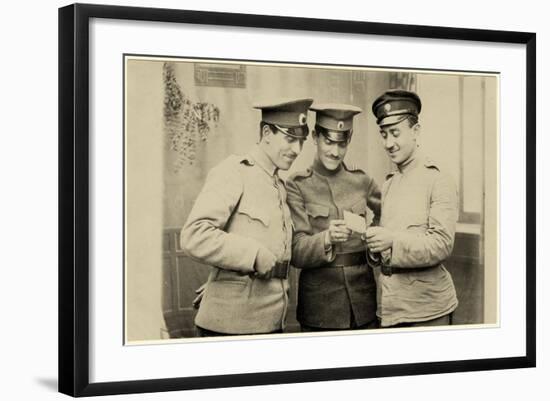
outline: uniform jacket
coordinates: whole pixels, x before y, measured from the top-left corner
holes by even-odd
[[[452,278],[442,263],[451,253],[453,248],[456,222],[458,217],[457,192],[453,179],[440,171],[435,162],[420,156],[401,169],[390,173],[382,189],[382,215],[380,225],[391,229],[395,235],[392,249],[383,255],[386,264],[393,267],[410,268],[410,273],[401,273],[388,276],[381,274],[379,269],[375,270],[378,286],[378,315],[381,319],[382,327],[404,322],[413,322],[431,320],[449,313],[456,308],[458,303]],[[415,271],[416,267],[436,266],[435,268]]]
[[[372,271],[366,264],[362,265],[339,267],[326,267],[327,262],[331,262],[338,253],[365,252],[365,244],[361,239],[359,234],[354,233],[346,243],[333,245],[328,253],[325,248],[324,239],[331,220],[342,219],[344,210],[366,217],[368,208],[375,223],[380,217],[380,192],[374,181],[363,170],[347,168],[344,164],[336,173],[327,171],[318,160],[306,171],[296,173],[287,180],[288,200],[295,229],[292,250],[292,262],[295,267],[302,269],[300,273],[297,317],[301,324],[321,328],[350,328],[352,313],[357,325],[363,325],[376,319],[375,284]]]
[[[255,147],[248,155],[243,157],[231,156],[212,169],[181,232],[181,247],[189,256],[213,267],[209,276],[207,286],[195,322],[200,327],[214,331],[231,334],[265,333],[283,329],[288,301],[288,279],[261,279],[254,277],[254,263],[259,249],[263,247],[273,252],[280,262],[289,261],[291,252],[292,225],[286,199],[286,191],[282,181],[275,172],[275,167],[259,147]]]

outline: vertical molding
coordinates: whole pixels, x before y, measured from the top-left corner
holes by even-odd
[[[460,74],[459,79],[459,86],[458,90],[459,102],[459,166],[459,186],[458,190],[459,198],[459,221],[464,221],[464,176],[464,76]]]
[[[482,298],[483,300],[481,314],[483,317],[483,323],[487,322],[488,317],[486,314],[488,310],[487,306],[489,290],[487,292],[487,265],[485,259],[485,247],[486,243],[485,236],[486,229],[485,225],[486,195],[486,177],[487,173],[486,162],[486,156],[485,152],[487,148],[486,146],[487,134],[487,102],[486,77],[484,77],[481,82],[482,103],[481,107],[482,119],[482,139],[481,143],[482,167],[482,194],[481,192],[482,209],[480,215],[480,242],[478,260],[482,263],[481,278],[483,282],[480,287],[483,289]]]
[[[75,337],[72,329],[75,323],[75,306],[72,294],[74,286],[74,249],[75,245],[73,216],[74,212],[74,205],[72,198],[74,191],[74,161],[73,157],[74,141],[73,135],[74,115],[73,107],[74,97],[74,87],[73,83],[74,71],[74,6],[69,6],[59,9],[58,14],[58,69],[58,89],[59,93],[58,104],[58,160],[59,164],[58,177],[58,194],[59,198],[58,213],[59,238],[58,244],[58,388],[60,392],[70,395],[75,395],[74,373],[75,369]]]
[[[527,153],[526,170],[526,266],[526,357],[530,366],[536,366],[536,34],[532,33],[526,43],[526,149]]]

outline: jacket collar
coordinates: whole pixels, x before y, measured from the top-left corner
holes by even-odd
[[[277,167],[273,163],[267,154],[257,145],[252,148],[249,154],[256,163],[266,172],[271,176],[275,175],[277,171]]]
[[[405,164],[397,167],[397,168],[386,175],[386,179],[390,178],[394,175],[399,173],[401,174],[405,174],[410,171],[414,170],[417,166],[424,166],[428,168],[434,167],[439,170],[438,164],[428,157],[426,157],[422,152],[418,152],[416,156]]]

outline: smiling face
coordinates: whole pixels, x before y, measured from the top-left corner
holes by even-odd
[[[268,156],[276,167],[281,170],[288,170],[301,151],[303,146],[304,139],[300,139],[289,136],[278,130],[274,127],[272,128],[265,124],[262,130],[262,138],[261,142],[264,144],[264,148]]]
[[[405,163],[413,157],[417,148],[417,143],[420,127],[418,123],[414,124],[411,128],[408,118],[398,123],[380,127],[380,132],[385,150],[386,150],[391,160],[399,166]]]
[[[337,142],[331,140],[321,133],[314,132],[313,137],[314,143],[316,147],[316,157],[328,171],[333,171],[339,168],[343,161],[348,149],[349,141]]]

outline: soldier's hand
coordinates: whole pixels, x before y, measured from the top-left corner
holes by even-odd
[[[254,269],[258,277],[263,278],[268,277],[276,263],[277,259],[275,255],[271,251],[264,247],[261,247],[259,250],[255,260]]]
[[[351,234],[351,230],[347,226],[344,220],[331,220],[329,225],[327,238],[330,243],[333,244],[345,242],[348,240]]]
[[[207,285],[207,282],[204,282],[199,288],[195,290],[195,293],[198,295],[193,299],[192,304],[195,309],[199,309],[200,304],[204,295],[205,290]]]
[[[386,228],[378,226],[367,228],[366,236],[367,244],[368,249],[372,252],[376,252],[378,253],[386,250],[392,248],[393,244],[393,232]]]

